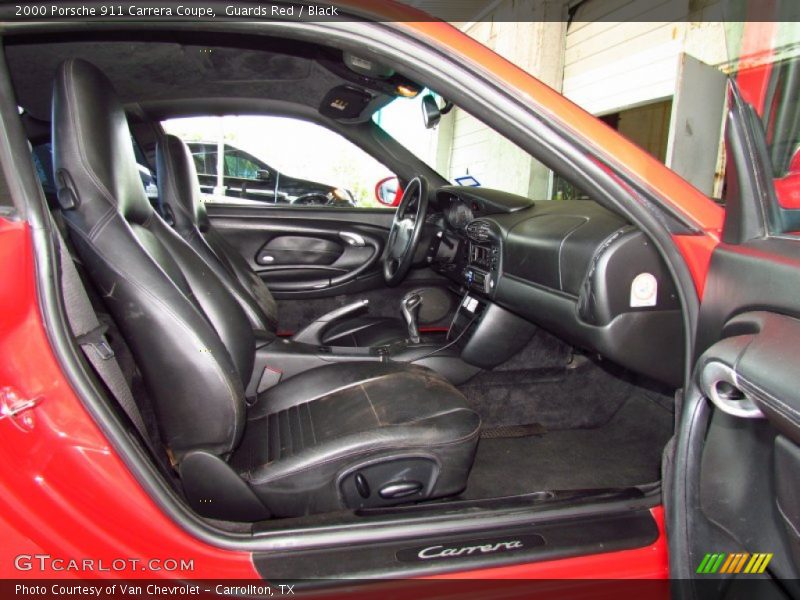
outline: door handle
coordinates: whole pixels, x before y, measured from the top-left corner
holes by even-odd
[[[752,419],[764,418],[764,414],[746,392],[742,391],[736,371],[724,363],[712,359],[703,366],[700,376],[701,386],[706,396],[720,411],[735,417]]]
[[[351,246],[358,247],[363,247],[366,243],[364,237],[356,233],[351,232],[347,231],[340,231],[339,236],[347,243]]]

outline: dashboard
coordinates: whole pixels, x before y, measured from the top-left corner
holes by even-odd
[[[534,200],[496,190],[472,187],[447,186],[437,189],[431,203],[431,215],[437,226],[428,251],[428,262],[432,269],[448,278],[463,292],[479,298],[483,303],[497,305],[553,333],[577,347],[597,353],[636,372],[673,384],[680,384],[684,347],[682,318],[677,291],[665,263],[648,238],[628,221],[590,200],[552,201]]]

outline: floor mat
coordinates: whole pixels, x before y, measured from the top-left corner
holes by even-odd
[[[605,425],[595,428],[548,431],[542,435],[481,439],[464,498],[472,499],[513,495],[537,491],[631,486],[659,480],[662,449],[672,435],[673,415],[668,408],[654,401],[644,393],[634,393]]]
[[[504,426],[500,427],[484,429],[481,432],[480,439],[520,438],[535,435],[540,436],[546,433],[546,429],[539,423],[532,423],[534,424]]]
[[[621,370],[611,365],[586,360],[576,367],[555,366],[487,371],[482,372],[466,383],[459,386],[469,405],[481,415],[483,426],[490,429],[524,423],[538,423],[550,430],[598,427],[609,421],[635,390],[633,382],[621,375]]]

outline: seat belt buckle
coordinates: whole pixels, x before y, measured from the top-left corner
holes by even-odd
[[[115,356],[115,353],[106,340],[104,340],[97,342],[88,342],[81,345],[88,346],[94,349],[101,359],[107,360]]]
[[[104,336],[107,327],[102,325],[82,335],[77,337],[76,342],[83,348],[92,348],[97,355],[103,360],[108,360],[116,355]]]

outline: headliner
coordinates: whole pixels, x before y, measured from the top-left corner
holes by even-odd
[[[251,113],[254,105],[298,105],[316,110],[330,89],[349,82],[325,67],[317,60],[323,56],[323,47],[267,38],[259,38],[257,46],[241,47],[220,44],[211,46],[202,44],[196,37],[181,42],[172,40],[147,41],[87,39],[68,41],[39,41],[32,39],[6,45],[6,55],[18,102],[33,118],[49,121],[53,80],[58,64],[70,57],[82,58],[98,66],[111,79],[124,104],[142,110],[154,119],[198,113],[204,107],[211,113],[236,112],[238,106]],[[365,120],[377,109],[392,99],[388,95],[372,92],[377,95],[360,119]]]

